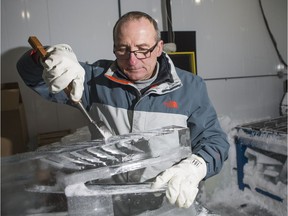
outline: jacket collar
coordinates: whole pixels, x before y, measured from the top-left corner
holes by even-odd
[[[159,63],[159,71],[158,76],[152,84],[141,91],[143,93],[150,89],[159,93],[164,90],[174,89],[176,87],[181,87],[182,83],[176,72],[175,66],[170,58],[167,53],[163,52],[158,58],[157,60]],[[120,84],[129,85],[133,85],[132,81],[127,80],[126,76],[122,73],[117,65],[116,61],[114,61],[112,65],[110,67],[105,74],[106,77],[112,81]]]

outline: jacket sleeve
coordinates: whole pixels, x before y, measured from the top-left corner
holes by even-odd
[[[32,50],[27,51],[29,52],[24,53],[18,61],[16,66],[19,74],[22,79],[26,85],[32,89],[44,98],[51,101],[59,103],[65,103],[69,104],[69,102],[68,98],[64,92],[62,91],[56,94],[54,94],[50,93],[49,88],[45,83],[42,77],[43,70],[43,66],[39,63],[37,56],[37,54]]]
[[[215,110],[208,96],[205,82],[201,79],[197,84],[197,88],[194,89],[197,93],[193,99],[197,106],[193,111],[188,120],[188,126],[190,129],[192,144],[192,152],[197,155],[201,156],[207,163],[207,173],[205,179],[206,179],[220,172],[224,162],[228,157],[228,151],[230,146],[227,140],[227,136],[224,132],[221,127]]]

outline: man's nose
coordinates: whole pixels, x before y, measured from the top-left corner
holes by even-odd
[[[133,52],[131,52],[129,56],[129,63],[132,65],[134,65],[137,61],[138,60],[135,53]]]

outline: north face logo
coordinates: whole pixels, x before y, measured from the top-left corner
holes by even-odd
[[[175,101],[171,101],[173,100],[162,103],[167,107],[170,108],[178,109],[178,103]]]

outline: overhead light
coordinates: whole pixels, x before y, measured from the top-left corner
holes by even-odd
[[[22,20],[23,19],[30,19],[30,12],[28,11],[23,10],[21,13]]]

